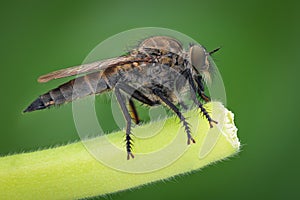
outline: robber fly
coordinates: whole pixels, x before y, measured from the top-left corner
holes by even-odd
[[[125,139],[127,154],[127,159],[134,158],[132,151],[131,124],[132,119],[137,125],[140,121],[133,99],[150,106],[154,106],[162,104],[166,106],[177,115],[182,123],[187,135],[187,143],[195,142],[192,136],[188,122],[181,112],[178,105],[184,105],[175,94],[175,92],[179,93],[188,86],[191,98],[208,121],[211,127],[217,122],[212,119],[209,114],[203,106],[200,99],[206,102],[210,101],[209,97],[204,94],[204,84],[210,80],[213,69],[213,65],[208,59],[211,54],[219,50],[219,48],[209,52],[203,47],[199,45],[190,45],[188,50],[185,50],[180,42],[174,38],[163,36],[154,36],[144,40],[134,49],[122,56],[55,71],[39,77],[37,81],[43,83],[55,79],[78,75],[82,75],[71,80],[40,96],[23,111],[28,112],[44,109],[56,105],[60,105],[89,95],[102,93],[113,90],[126,120],[126,135]]]

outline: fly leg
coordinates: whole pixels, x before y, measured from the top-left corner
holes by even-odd
[[[204,93],[204,86],[202,81],[202,77],[200,76],[194,76],[194,80],[195,80],[198,86],[197,88],[197,92],[198,94],[201,98],[202,99],[206,102],[209,102],[210,100],[210,98],[206,95]]]
[[[188,137],[187,144],[190,144],[191,142],[195,143],[195,140],[193,138],[191,134],[191,131],[188,122],[187,123],[186,119],[176,106],[164,95],[163,91],[159,88],[154,88],[153,91],[153,93],[163,101],[172,111],[176,113],[176,114],[179,118],[181,122],[182,122]]]
[[[135,105],[131,97],[129,100],[129,108],[131,116],[135,123],[135,124],[139,124],[140,123],[140,119],[137,112]]]
[[[129,100],[129,106],[131,113],[132,118],[136,124],[139,124],[140,122],[140,120],[134,103],[132,99],[134,98],[135,99],[142,103],[143,103],[147,105],[152,106],[159,104],[159,102],[156,102],[151,100],[142,93],[129,85],[124,83],[119,83],[119,87],[126,93],[131,96]]]
[[[118,83],[118,87],[133,98],[147,105],[152,106],[160,104],[160,102],[158,101],[153,101],[146,96],[141,92],[131,86],[127,84],[122,82],[123,83],[119,82],[121,83]]]
[[[141,92],[137,90],[129,85],[125,83],[118,83],[118,87],[133,98],[143,103],[148,105],[149,106],[154,106],[159,104],[161,103],[157,101],[153,101],[146,96]]]
[[[213,127],[213,123],[217,124],[219,122],[216,122],[216,121],[212,119],[206,110],[203,106],[201,102],[197,99],[196,93],[197,89],[195,84],[191,73],[190,70],[187,70],[184,72],[188,80],[189,84],[191,88],[191,95],[192,99],[197,106],[199,107],[201,111],[208,121],[211,129]]]
[[[127,160],[128,160],[131,158],[129,157],[134,158],[134,156],[132,153],[132,146],[131,129],[131,117],[128,110],[126,106],[126,100],[122,94],[121,95],[120,89],[117,85],[115,88],[115,94],[118,102],[121,108],[123,114],[127,123],[126,126],[126,135],[125,139],[126,143],[127,156]]]
[[[136,125],[140,123],[140,121],[136,108],[132,99],[133,98],[141,102],[150,106],[152,106],[158,103],[151,100],[142,93],[134,88],[125,83],[121,83],[121,82],[118,84],[120,88],[121,89],[130,96],[129,103],[129,107],[132,114],[131,116],[133,119]]]
[[[142,93],[127,84],[120,82],[116,85],[115,90],[115,92],[117,100],[120,105],[125,118],[127,123],[126,128],[126,139],[125,137],[127,154],[127,159],[130,159],[130,157],[134,158],[134,156],[132,153],[132,140],[130,134],[131,136],[131,117],[129,112],[126,106],[126,100],[119,90],[121,90],[132,97],[129,98],[133,98],[141,102],[150,106],[156,105],[160,103],[159,102],[153,101],[151,100]],[[129,106],[133,106],[132,108],[136,111],[133,112],[136,112],[136,116],[138,116],[135,108],[134,104],[130,105],[132,101],[133,100],[129,99]]]

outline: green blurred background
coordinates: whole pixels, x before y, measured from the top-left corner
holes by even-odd
[[[53,81],[46,84],[38,84],[35,79],[40,75],[63,67],[81,63],[86,56],[98,43],[115,34],[132,28],[152,26],[170,28],[181,32],[193,38],[208,48],[223,47],[214,57],[223,77],[227,93],[227,107],[235,113],[239,137],[243,145],[241,153],[234,158],[206,168],[199,172],[169,181],[156,183],[137,189],[110,195],[113,199],[160,199],[164,198],[187,199],[290,199],[299,197],[299,143],[300,139],[299,122],[299,108],[297,99],[299,99],[298,78],[300,70],[299,46],[300,26],[300,9],[298,1],[263,1],[259,0],[245,1],[223,1],[219,0],[205,1],[153,1],[14,1],[0,2],[0,43],[1,77],[0,82],[1,94],[0,103],[1,107],[0,116],[0,155],[33,150],[66,143],[78,139],[72,116],[72,106],[68,105],[62,107],[23,115],[21,111],[38,95],[62,83],[64,80]],[[102,111],[106,115],[110,115],[109,109]]]

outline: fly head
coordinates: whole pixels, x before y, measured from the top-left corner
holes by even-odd
[[[209,52],[207,52],[205,48],[199,45],[194,45],[190,47],[189,52],[189,61],[196,73],[202,76],[206,82],[211,82],[211,74],[213,69],[212,68],[208,59],[209,55],[210,55]]]

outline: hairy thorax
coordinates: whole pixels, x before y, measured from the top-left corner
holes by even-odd
[[[185,82],[181,80],[185,79],[182,74],[184,69],[184,65],[183,58],[178,55],[172,53],[168,53],[167,56],[157,56],[152,58],[157,62],[150,63],[142,62],[144,63],[139,63],[134,67],[124,73],[120,73],[120,76],[118,81],[123,82],[131,86],[137,90],[145,94],[150,99],[154,101],[159,100],[153,94],[153,90],[155,87],[159,87],[163,88],[166,95],[171,98],[173,102],[177,102],[174,96],[174,93],[179,93],[184,87]]]

